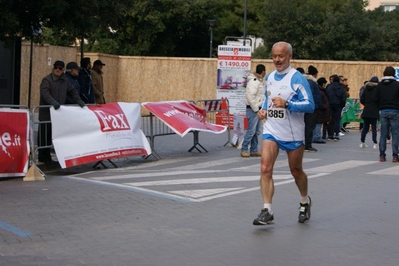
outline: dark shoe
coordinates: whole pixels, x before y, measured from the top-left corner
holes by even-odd
[[[334,136],[328,136],[327,141],[334,140]]]
[[[334,137],[334,141],[336,142],[340,140],[339,136],[337,135],[335,136]]]
[[[326,144],[326,141],[315,141],[312,143],[319,144]]]
[[[380,155],[380,157],[379,161],[381,162],[385,162],[386,160],[386,156],[384,155]]]
[[[317,152],[317,149],[316,149],[312,147],[309,147],[305,148],[305,151],[308,152]]]
[[[253,225],[262,225],[273,224],[274,222],[274,215],[270,214],[267,208],[263,208],[257,218],[253,221]]]
[[[393,155],[392,163],[393,162],[395,163],[399,161],[398,159],[398,155]]]
[[[311,215],[311,210],[312,202],[310,196],[309,199],[309,203],[300,203],[300,205],[299,210],[300,210],[298,218],[298,222],[301,223],[307,222],[310,219]]]
[[[261,157],[261,152],[257,151],[255,152],[251,152],[250,155],[252,157]]]

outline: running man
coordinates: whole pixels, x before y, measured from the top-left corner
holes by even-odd
[[[306,173],[303,171],[302,162],[304,150],[304,130],[305,132],[304,113],[313,113],[315,106],[309,84],[305,77],[290,65],[290,61],[292,58],[292,47],[289,43],[283,42],[276,42],[272,48],[272,57],[276,70],[266,76],[266,99],[262,107],[258,114],[258,119],[266,119],[263,126],[260,187],[264,205],[259,215],[253,222],[254,225],[264,225],[273,223],[274,217],[272,206],[272,198],[274,193],[273,169],[280,149],[285,150],[288,157],[288,162],[291,173],[300,192],[300,204],[298,222],[303,223],[310,219],[311,206],[312,202],[308,194],[308,181]]]

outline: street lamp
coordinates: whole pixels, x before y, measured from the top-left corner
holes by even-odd
[[[211,33],[210,34],[210,47],[209,56],[211,59],[212,55],[212,48],[213,32],[213,27],[215,26],[216,22],[216,20],[214,19],[210,19],[207,21],[210,28]]]

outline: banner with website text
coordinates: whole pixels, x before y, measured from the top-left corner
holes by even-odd
[[[74,106],[62,106],[57,110],[50,108],[52,124],[52,133],[53,143],[59,163],[62,168],[66,168],[78,165],[110,159],[123,157],[136,156],[146,156],[151,154],[151,149],[147,139],[141,130],[141,124],[140,103],[125,103],[119,102],[99,105],[92,105],[82,108]]]
[[[17,109],[0,108],[0,177],[4,177],[25,176],[28,170],[28,165],[30,149],[29,142],[29,110]]]
[[[183,137],[189,132],[193,130],[197,131],[201,131],[214,133],[218,134],[226,131],[227,127],[225,126],[208,123],[206,121],[206,111],[203,109],[195,105],[194,103],[186,101],[171,101],[167,102],[150,102],[142,103],[142,106],[150,111],[168,126],[177,134]]]

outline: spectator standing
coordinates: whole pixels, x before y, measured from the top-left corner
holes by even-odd
[[[395,80],[395,76],[396,72],[392,65],[385,68],[383,73],[383,77],[376,87],[373,96],[373,100],[377,105],[380,111],[381,115],[381,127],[379,147],[380,157],[380,162],[386,162],[386,141],[389,134],[389,129],[391,129],[392,139],[392,155],[393,157],[392,162],[398,162],[398,155],[399,133],[399,82]]]
[[[82,107],[86,106],[79,96],[78,92],[71,83],[69,83],[64,73],[65,65],[63,61],[58,60],[54,63],[54,67],[51,73],[43,78],[40,87],[40,105],[52,105],[56,111],[60,108],[61,104],[65,104],[67,95]],[[52,141],[51,123],[40,123],[38,138],[38,146],[50,146]],[[39,162],[42,162],[46,164],[55,164],[56,162],[52,160],[50,148],[41,148],[39,151]],[[39,108],[39,121],[51,121],[50,112],[50,108]]]
[[[346,103],[346,92],[344,88],[340,82],[338,75],[334,75],[333,79],[333,83],[328,86],[326,90],[330,106],[331,114],[331,120],[328,126],[328,135],[329,135],[327,140],[331,140],[338,141],[340,140],[339,136],[340,130],[340,121],[342,109]]]
[[[317,84],[318,69],[311,65],[308,68],[308,72],[305,76],[309,84],[312,94],[315,106],[314,112],[309,113],[305,113],[304,117],[305,125],[305,152],[318,152],[312,145],[313,136],[313,132],[316,126],[317,120],[317,111],[321,106],[321,98],[319,88]]]
[[[261,153],[258,148],[258,136],[260,135],[261,127],[261,120],[258,119],[257,114],[261,108],[263,104],[265,98],[264,93],[264,84],[263,80],[266,74],[266,67],[262,64],[256,65],[256,72],[251,74],[247,77],[246,96],[246,117],[248,121],[248,127],[242,145],[241,153],[241,157],[260,157]],[[248,153],[248,149],[251,151]]]
[[[316,110],[317,114],[317,117],[316,126],[314,130],[313,137],[313,143],[323,144],[327,143],[323,140],[322,135],[325,136],[327,131],[328,123],[331,119],[330,108],[326,92],[327,81],[324,77],[320,77],[317,81],[321,98],[321,106],[320,108]]]
[[[304,113],[314,111],[314,103],[309,84],[303,75],[289,65],[292,58],[292,47],[289,43],[283,42],[276,42],[272,48],[272,57],[276,70],[266,76],[266,98],[261,110],[258,113],[258,118],[262,120],[266,119],[263,125],[260,186],[263,202],[263,207],[260,214],[253,222],[254,225],[264,225],[273,223],[274,217],[272,206],[272,200],[274,192],[273,169],[280,149],[285,150],[287,154],[289,167],[299,191],[300,197],[300,209],[298,218],[298,222],[303,223],[310,219],[311,200],[308,194],[308,179],[306,174],[303,170],[302,164],[304,149],[303,143],[305,127],[304,118]]]
[[[80,96],[80,85],[78,81],[79,73],[79,67],[76,62],[69,62],[66,66],[66,71],[65,75],[69,83],[70,82],[72,84],[77,91]],[[68,95],[65,104],[73,104],[75,103]]]
[[[361,134],[361,142],[359,146],[361,148],[366,148],[365,139],[371,124],[372,132],[373,149],[378,149],[377,140],[377,121],[379,117],[379,110],[377,104],[373,100],[373,96],[375,89],[378,84],[378,77],[375,76],[370,79],[370,81],[365,84],[365,88],[360,98],[360,101],[364,106],[361,116],[363,120],[363,128]]]
[[[95,96],[95,103],[98,104],[104,104],[106,103],[104,95],[103,74],[102,69],[105,65],[101,60],[97,60],[93,62],[92,77],[92,83]]]
[[[80,87],[80,96],[83,101],[87,104],[94,104],[95,102],[93,87],[92,83],[91,68],[92,68],[91,63],[91,59],[88,57],[84,57],[86,58],[82,58],[80,63],[81,67],[79,71],[79,76],[78,80]]]

